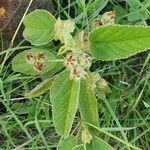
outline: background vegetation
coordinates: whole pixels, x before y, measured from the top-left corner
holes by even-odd
[[[144,150],[150,150],[150,100],[149,102],[150,94],[150,53],[147,51],[130,58],[119,61],[103,62],[97,60],[91,68],[91,70],[95,70],[101,74],[109,83],[112,91],[107,102],[105,99],[98,102],[100,120],[100,126],[115,135],[137,146]],[[59,140],[59,136],[55,134],[55,130],[52,123],[51,108],[49,97],[49,91],[45,94],[39,97],[29,100],[24,98],[23,95],[28,92],[41,82],[41,78],[37,76],[33,77],[23,75],[12,71],[10,59],[13,57],[12,53],[18,53],[18,47],[11,49],[3,49],[3,36],[1,33],[1,39],[0,66],[0,149],[20,149],[27,150],[47,149],[47,147],[54,149],[57,145]],[[55,11],[55,16],[61,16],[62,19],[73,18],[75,21],[78,28],[84,28],[84,26],[90,24],[98,15],[110,10],[114,10],[116,13],[116,23],[119,24],[142,25],[146,26],[149,25],[150,10],[149,12],[150,4],[150,0],[144,0],[143,1],[137,0],[120,1],[114,0],[87,0],[86,5],[82,5],[84,0],[53,0]],[[103,134],[101,135],[103,139],[107,141],[118,150],[126,150],[127,147]],[[26,46],[22,41],[19,45]],[[23,46],[22,49],[26,49]],[[123,128],[124,132],[121,132]]]

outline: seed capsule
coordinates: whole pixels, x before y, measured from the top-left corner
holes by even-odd
[[[66,59],[64,63],[64,64],[66,67],[71,69],[77,66],[78,66],[78,62],[77,57],[75,54],[71,53],[69,53],[66,57]]]
[[[88,130],[83,130],[82,133],[82,139],[83,143],[86,143],[84,144],[89,143],[89,145],[92,139],[93,139],[91,134],[90,134]]]
[[[34,69],[38,72],[42,71],[43,67],[43,63],[37,62],[34,64]]]
[[[102,19],[96,18],[93,23],[92,26],[94,28],[96,28],[103,25],[102,21],[100,20]]]
[[[35,62],[34,57],[30,52],[29,54],[28,54],[25,56],[27,63],[32,64],[34,64],[34,60]]]
[[[85,78],[86,74],[86,72],[82,67],[78,66],[78,67],[72,69],[70,73],[70,78],[75,80],[79,80],[83,78]]]
[[[88,54],[84,53],[79,57],[79,62],[81,66],[85,69],[89,69],[92,63],[92,59]]]
[[[36,61],[39,62],[43,62],[45,57],[44,58],[44,53],[40,53],[42,52],[36,54]]]

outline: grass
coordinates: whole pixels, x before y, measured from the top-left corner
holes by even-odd
[[[106,99],[105,97],[101,97],[98,102],[101,129],[100,127],[101,136],[118,150],[124,150],[129,149],[130,144],[134,145],[144,150],[150,150],[150,104],[149,100],[150,94],[150,56],[149,51],[124,60],[113,62],[95,62],[90,70],[95,70],[100,73],[103,77],[109,81],[112,91],[111,95]],[[55,131],[52,123],[51,108],[49,97],[49,92],[40,97],[29,100],[25,99],[23,95],[41,82],[41,78],[26,76],[12,71],[10,61],[6,61],[10,57],[12,53],[29,47],[20,42],[19,47],[10,48],[3,51],[3,41],[2,34],[1,36],[1,47],[2,51],[0,53],[1,70],[0,77],[0,149],[8,150],[13,149],[15,150],[20,149],[25,150],[50,149],[55,149],[59,140],[59,136],[55,134]],[[116,21],[121,24],[148,25],[149,23],[149,17],[145,17],[135,20],[129,21],[128,17],[133,15],[135,12],[129,8],[129,6],[125,3],[118,3],[114,0],[106,1],[108,0],[94,0],[94,4],[91,0],[89,2],[88,12],[82,0],[70,0],[66,1],[58,0],[54,0],[55,8],[55,15],[57,16],[61,15],[62,18],[75,18],[76,23],[79,28],[89,24],[99,13],[101,14],[105,11],[115,9],[118,15]],[[140,5],[136,9],[137,12],[144,11],[149,15],[150,14],[148,6],[150,7],[149,1],[144,1],[147,3],[141,3],[137,0],[137,5]],[[18,30],[18,28],[12,40],[13,42]]]

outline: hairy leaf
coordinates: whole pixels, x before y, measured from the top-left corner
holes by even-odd
[[[126,58],[137,53],[144,51],[150,48],[150,27],[142,27],[130,26],[116,25],[114,26],[103,26],[96,29],[90,33],[90,35],[91,47],[90,47],[92,55],[96,58],[104,61],[108,61],[113,60]]]
[[[50,96],[52,104],[52,108],[54,124],[57,132],[59,134],[63,137],[68,137],[70,132],[71,128],[77,109],[78,102],[80,89],[80,82],[78,81],[70,80],[70,75],[69,71],[65,70],[57,76],[51,88],[51,92]]]
[[[12,66],[13,70],[19,72],[24,73],[30,75],[36,75],[41,74],[47,72],[53,68],[56,64],[56,63],[50,61],[55,59],[54,55],[50,52],[45,50],[35,48],[22,52],[15,57],[12,61]]]
[[[84,145],[82,144],[80,145],[78,145],[71,149],[72,150],[86,150]]]
[[[79,100],[79,108],[82,118],[87,122],[92,124],[96,126],[98,126],[98,117],[97,102],[95,95],[93,90],[90,89],[89,81],[88,77],[86,80],[82,80],[81,85],[80,95]]]
[[[57,63],[54,68],[53,68],[49,71],[44,74],[42,74],[42,78],[44,79],[50,77],[51,77],[60,72],[64,67],[64,66],[63,62],[57,62]],[[59,55],[57,55],[57,52],[55,55],[54,51],[52,52],[56,58],[57,59],[63,59],[63,57]]]
[[[76,146],[77,142],[77,140],[75,136],[71,135],[68,137],[68,138],[61,141],[58,147],[58,150],[70,150],[74,147]]]
[[[29,41],[33,44],[31,45],[43,45],[48,43],[53,40],[54,36],[54,29],[55,19],[51,13],[45,10],[39,10],[41,9],[33,11],[26,16],[24,20],[25,29],[23,33],[24,38]]]
[[[86,150],[116,150],[112,147],[111,147],[108,143],[101,139],[95,136],[91,142],[91,143],[86,145]]]
[[[48,90],[49,90],[52,84],[52,79],[47,79],[41,83],[29,92],[30,93],[25,94],[25,97],[30,98],[37,97],[44,93]]]

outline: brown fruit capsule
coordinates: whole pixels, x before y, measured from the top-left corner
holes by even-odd
[[[93,28],[96,28],[103,25],[103,24],[99,18],[96,18],[93,23]]]
[[[43,63],[37,62],[34,64],[34,69],[38,72],[42,71],[43,69]]]
[[[34,56],[30,53],[25,56],[27,63],[33,64],[34,62]]]
[[[36,56],[36,61],[39,62],[43,62],[45,57],[44,54],[45,53],[39,52],[41,53],[37,53]]]

